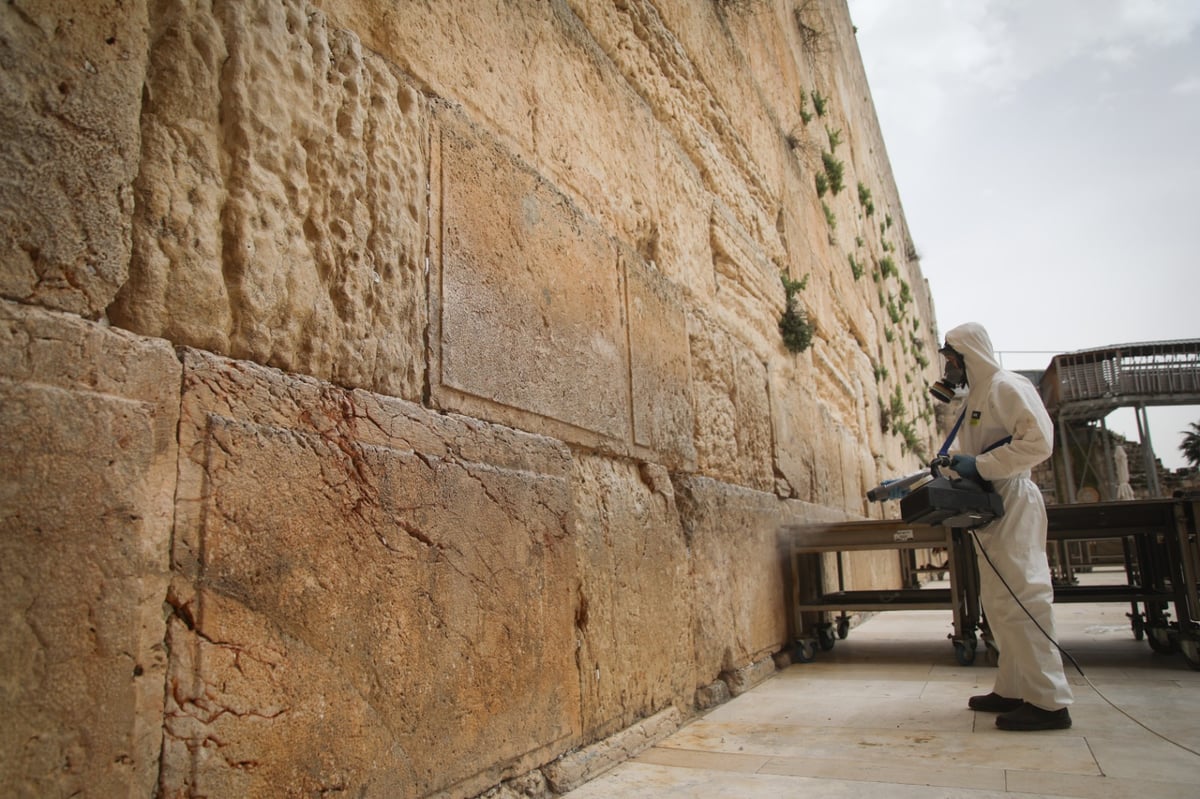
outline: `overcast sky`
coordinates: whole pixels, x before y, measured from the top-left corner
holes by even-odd
[[[1124,343],[1200,337],[1200,0],[847,0],[908,224],[933,294],[940,334],[966,320],[986,326],[1007,367],[1019,369],[1045,368],[1054,353]],[[1200,407],[1148,409],[1154,450],[1166,467],[1183,466],[1178,432],[1200,417]],[[1138,440],[1133,411],[1123,409],[1108,416],[1109,428]]]

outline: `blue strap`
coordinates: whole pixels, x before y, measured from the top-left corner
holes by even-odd
[[[939,457],[947,455],[949,448],[962,424],[964,420],[966,411],[964,407],[964,409],[938,452]]]
[[[1003,438],[991,444],[984,449],[981,454],[984,454],[1009,443],[1013,440],[1011,435]]]
[[[966,411],[964,407],[964,409],[938,452],[938,456],[944,456],[948,454],[948,450],[964,420]],[[1012,439],[1010,435],[996,441],[984,448],[980,454],[985,454],[1001,446],[1011,443]]]

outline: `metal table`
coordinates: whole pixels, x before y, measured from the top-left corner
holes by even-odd
[[[1151,648],[1160,653],[1181,652],[1192,667],[1200,669],[1200,603],[1197,592],[1197,576],[1200,572],[1200,550],[1197,543],[1197,522],[1200,500],[1175,498],[1048,506],[1048,546],[1059,547],[1065,580],[1055,586],[1055,602],[1129,602],[1132,629],[1136,639],[1146,638]],[[1073,542],[1092,542],[1119,539],[1124,555],[1124,582],[1104,585],[1075,586],[1072,576],[1068,545]]]
[[[973,662],[978,644],[976,631],[980,616],[972,546],[961,531],[937,526],[909,524],[899,520],[873,520],[830,524],[784,525],[779,532],[784,565],[788,627],[795,660],[810,661],[818,648],[829,651],[837,639],[848,635],[847,611],[952,610],[954,629],[951,638],[958,661],[966,666]],[[841,555],[846,552],[870,550],[911,550],[945,548],[950,588],[914,588],[906,586],[869,590],[846,590]],[[821,555],[836,553],[838,590],[825,593]],[[828,620],[830,611],[842,612],[836,626]]]
[[[973,664],[981,635],[991,654],[995,653],[978,598],[978,580],[972,539],[966,531],[894,520],[784,525],[780,530],[789,632],[795,660],[811,660],[817,649],[831,650],[836,639],[848,636],[847,611],[951,610],[953,621],[952,641],[959,664]],[[1200,543],[1197,536],[1200,500],[1179,498],[1048,506],[1048,546],[1064,547],[1070,542],[1120,539],[1125,558],[1124,581],[1108,585],[1073,586],[1070,580],[1055,586],[1055,603],[1110,602],[1130,603],[1134,635],[1140,640],[1144,635],[1155,652],[1181,652],[1193,668],[1200,669],[1200,607],[1197,584],[1200,577]],[[950,588],[897,588],[866,590],[846,590],[842,565],[842,553],[866,550],[946,549]],[[836,553],[837,589],[826,593],[821,555]],[[828,619],[832,611],[842,612],[836,625]]]

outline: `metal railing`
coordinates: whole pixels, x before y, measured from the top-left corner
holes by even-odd
[[[1191,339],[1120,345],[1063,354],[1054,357],[1041,382],[1041,395],[1052,413],[1075,418],[1087,417],[1100,418],[1115,407],[1135,405],[1175,405],[1200,404],[1200,339]]]

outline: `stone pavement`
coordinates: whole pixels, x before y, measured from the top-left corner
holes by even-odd
[[[975,799],[1017,794],[1027,797],[1086,797],[1090,799],[1194,799],[1200,795],[1200,754],[1186,752],[1143,728],[1107,703],[1100,694],[1160,734],[1200,753],[1200,671],[1192,670],[1182,655],[1155,655],[1145,641],[1135,641],[1126,615],[1128,604],[1066,604],[1055,607],[1060,642],[1077,660],[1092,685],[1067,663],[1076,696],[1070,730],[1028,733],[997,731],[991,714],[975,713],[965,706],[969,695],[990,691],[995,670],[981,653],[973,666],[959,666],[947,636],[952,628],[949,611],[901,611],[876,614],[811,663],[793,665],[746,693],[696,719],[637,756],[566,795],[570,799],[739,798],[797,796],[813,799],[868,796]],[[1080,576],[1084,581],[1117,582],[1121,575],[1097,572]]]

